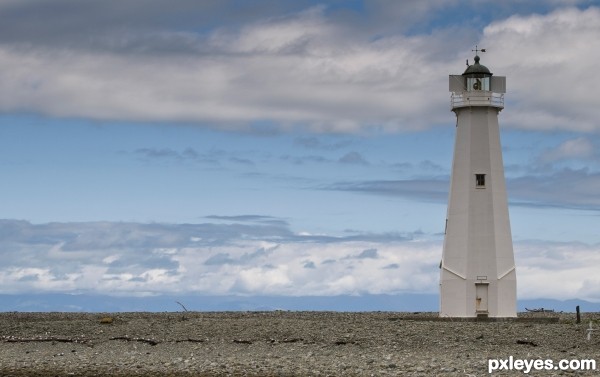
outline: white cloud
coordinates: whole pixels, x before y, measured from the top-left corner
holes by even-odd
[[[545,15],[512,16],[505,20],[497,21],[485,28],[481,44],[488,48],[488,53],[482,59],[483,65],[487,62],[493,73],[507,76],[507,100],[506,121],[513,127],[540,130],[549,130],[558,129],[591,132],[600,130],[600,124],[597,120],[599,115],[593,90],[600,86],[600,78],[594,74],[600,55],[600,8],[590,7],[585,10],[574,8],[561,8]]]
[[[292,17],[275,18],[253,23],[245,26],[238,33],[232,33],[222,29],[212,34],[209,40],[210,45],[219,49],[239,53],[276,53],[285,52],[294,53],[303,48],[306,43],[316,40],[330,38],[331,34],[335,32],[334,26],[328,23],[323,14],[326,7],[318,5],[301,12]]]
[[[571,159],[588,159],[595,156],[595,149],[591,141],[583,137],[578,137],[578,138],[566,140],[556,147],[545,151],[541,155],[539,160],[543,163],[550,163],[562,160]]]
[[[378,242],[377,235],[368,235],[363,241],[356,235],[349,238],[288,234],[288,237],[273,241],[264,225],[245,225],[238,234],[226,233],[235,225],[227,224],[164,226],[159,224],[87,223],[31,225],[25,222],[4,220],[3,225],[13,228],[13,239],[0,238],[0,247],[9,245],[19,253],[3,253],[4,268],[0,268],[1,292],[94,292],[104,294],[194,293],[215,294],[286,295],[335,295],[339,294],[408,292],[434,289],[436,285],[428,274],[435,269],[437,257],[436,244],[414,243],[385,235]],[[220,236],[221,240],[189,241],[189,233],[201,234],[205,232]],[[85,246],[93,250],[92,254],[79,252],[79,238],[85,239]],[[105,238],[105,231],[113,235],[109,243]],[[398,264],[396,269],[385,268],[391,264]],[[147,244],[150,240],[161,247]],[[71,239],[73,234],[80,234],[76,239]],[[275,226],[273,232],[281,233]],[[311,268],[306,268],[309,260]]]
[[[558,243],[526,242],[515,246],[516,254],[518,289],[519,298],[524,299],[546,297],[564,300],[579,298],[596,302],[600,302],[600,266],[600,246],[574,243]]]
[[[3,265],[0,269],[0,293],[43,293],[56,292],[135,296],[174,294],[277,296],[323,296],[369,294],[437,293],[442,246],[440,241],[390,239],[387,235],[358,239],[290,234],[275,241],[263,230],[254,234],[251,227],[244,228],[245,234],[228,234],[218,229],[229,229],[230,224],[213,224],[204,230],[203,225],[179,225],[103,223],[106,230],[112,230],[116,238],[111,245],[105,245],[102,233],[93,233],[91,224],[70,224],[32,225],[4,220],[6,226],[20,224],[24,231],[16,233],[17,239],[0,238],[0,250],[20,250],[16,253],[3,251]],[[522,299],[539,298],[569,299],[574,298],[600,301],[599,284],[600,249],[598,245],[533,241],[515,243],[518,280],[518,297]],[[88,247],[96,243],[106,247],[94,247],[94,259],[89,254],[73,253],[74,257],[60,259],[49,255],[56,252],[67,253],[69,242],[46,243],[48,239],[68,238],[70,234],[83,234],[87,232]],[[123,226],[160,243],[169,242],[169,247],[138,246],[144,241],[130,237]],[[189,233],[201,234],[208,231],[222,235],[221,241],[189,242]]]

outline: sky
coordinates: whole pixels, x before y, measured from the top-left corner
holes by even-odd
[[[600,112],[598,62],[600,58],[600,2],[583,0],[491,1],[486,0],[352,1],[274,0],[128,0],[0,0],[0,256],[0,294],[100,294],[128,297],[171,295],[307,296],[437,294],[456,118],[449,108],[448,75],[462,73],[476,46],[487,49],[480,59],[494,74],[508,78],[504,109],[499,116],[520,299],[581,299],[600,303]]]

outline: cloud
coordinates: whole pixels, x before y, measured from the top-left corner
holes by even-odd
[[[377,195],[392,196],[397,196],[420,200],[438,202],[443,202],[447,201],[449,182],[447,179],[414,179],[410,180],[384,180],[345,182],[338,182],[322,188],[329,190],[351,191]]]
[[[341,157],[338,161],[343,164],[367,165],[369,164],[367,160],[359,153],[354,151],[348,153]]]
[[[573,159],[582,159],[584,160],[596,157],[595,149],[593,144],[589,139],[582,137],[577,137],[579,138],[570,139],[563,142],[555,148],[545,150],[539,158],[540,162],[544,164],[552,163],[557,161]]]
[[[219,253],[214,255],[207,259],[204,263],[206,265],[217,265],[230,264],[234,262],[234,260],[230,258],[229,254],[225,253]]]
[[[378,257],[378,253],[377,249],[365,249],[367,250],[363,250],[356,258],[361,259],[377,259]]]
[[[232,224],[194,224],[74,223],[32,224],[23,221],[3,220],[0,229],[18,230],[13,236],[0,237],[0,246],[3,262],[0,272],[0,293],[84,293],[129,296],[201,294],[208,295],[311,296],[414,293],[437,293],[442,243],[438,240],[395,238],[383,234],[361,237],[320,237],[296,234],[288,230],[288,236],[283,238],[274,226],[268,231],[260,224],[244,227],[244,232],[231,232]],[[520,298],[578,298],[599,301],[598,284],[599,246],[577,243],[526,241],[515,243]],[[210,239],[211,235],[221,238],[218,243]],[[78,248],[71,247],[79,241]]]
[[[0,10],[5,21],[0,29],[0,112],[34,112],[50,116],[147,122],[181,122],[222,129],[255,132],[286,130],[300,127],[319,132],[357,132],[365,130],[421,130],[448,123],[446,76],[462,68],[467,44],[487,45],[489,54],[482,58],[496,74],[508,75],[507,109],[502,120],[512,127],[541,130],[566,129],[591,132],[599,130],[597,110],[587,88],[600,86],[593,73],[599,52],[600,9],[559,8],[547,14],[533,14],[521,5],[522,14],[480,25],[470,20],[474,9],[489,12],[504,9],[490,2],[472,3],[469,14],[462,3],[436,1],[403,3],[391,2],[367,2],[361,12],[345,6],[311,6],[309,2],[286,2],[260,1],[241,12],[232,11],[240,5],[233,2],[196,2],[181,0],[169,5],[158,1],[145,2],[89,1],[85,7],[67,0],[58,0],[54,7],[48,7],[40,0],[6,3]],[[433,25],[439,12],[465,14],[454,23]],[[320,145],[309,138],[299,142],[309,148],[336,148],[336,144]],[[484,27],[480,41],[474,28]],[[427,29],[410,29],[421,22]],[[569,96],[562,96],[564,88],[569,88]],[[557,5],[550,2],[543,9]]]
[[[447,172],[447,168],[433,162],[429,160],[423,160],[425,161],[421,161],[418,165],[418,168],[424,171],[443,172]]]
[[[236,215],[232,216],[216,215],[205,216],[206,219],[228,221],[232,222],[253,223],[258,223],[276,225],[284,227],[290,226],[287,221],[277,217],[261,215]]]
[[[599,246],[576,243],[550,243],[530,241],[519,244],[516,248],[516,256],[517,274],[520,298],[550,297],[560,299],[571,299],[585,296],[588,300],[596,302],[600,301],[600,281],[598,271],[599,261]]]
[[[204,218],[210,219],[221,220],[232,221],[247,222],[251,222],[268,220],[272,220],[275,218],[270,216],[256,215],[237,215],[233,216],[215,215],[209,215]]]
[[[1,24],[0,43],[22,43],[35,46],[52,46],[58,48],[68,47],[76,49],[113,51],[123,53],[169,54],[178,53],[187,53],[200,49],[195,42],[200,31],[218,27],[220,23],[228,23],[235,26],[255,18],[259,14],[268,18],[281,12],[298,10],[293,4],[282,6],[283,2],[267,0],[238,10],[232,0],[208,0],[200,2],[189,0],[164,1],[160,0],[133,0],[126,2],[115,0],[88,0],[85,5],[68,0],[55,0],[50,8],[43,0],[26,0],[20,1],[4,0],[0,5],[0,13],[5,21]]]
[[[481,44],[489,47],[487,55],[482,58],[482,63],[488,62],[494,73],[507,76],[507,105],[506,114],[502,114],[504,121],[512,127],[539,130],[554,130],[558,129],[588,132],[597,132],[600,128],[597,108],[594,97],[589,95],[588,88],[600,86],[600,77],[588,74],[595,69],[595,62],[600,59],[600,40],[596,37],[600,32],[600,8],[591,7],[582,10],[575,8],[561,8],[544,15],[537,14],[512,16],[506,19],[493,22],[484,29]],[[566,89],[570,94],[564,95]]]
[[[360,279],[354,279],[356,285],[341,284],[348,271],[356,269],[358,264],[367,263],[370,270],[385,266],[384,261],[378,262],[383,252],[395,260],[392,244],[403,245],[407,238],[387,235],[354,235],[346,237],[316,236],[295,234],[280,224],[276,226],[262,223],[272,217],[257,215],[227,216],[214,215],[215,219],[236,219],[249,224],[147,224],[125,223],[67,223],[33,224],[24,221],[2,220],[1,228],[7,237],[0,237],[3,265],[0,269],[0,285],[3,293],[46,292],[93,292],[120,295],[149,295],[188,292],[208,294],[274,294],[307,295],[344,293],[343,287],[352,291],[363,291]],[[371,284],[374,291],[387,291],[384,287]],[[323,281],[323,274],[334,274]]]
[[[170,158],[181,159],[182,156],[177,152],[171,149],[166,148],[160,149],[144,148],[136,149],[135,153],[142,155],[149,158],[166,158],[164,157]]]
[[[595,172],[591,172],[587,169],[575,169],[565,168],[546,175],[531,175],[510,179],[507,183],[509,196],[514,203],[518,205],[525,205],[545,207],[551,207],[588,210],[596,211],[600,211],[600,198],[598,195],[600,188],[600,173]]]
[[[284,155],[279,158],[284,161],[289,161],[294,164],[298,165],[302,165],[308,163],[329,163],[333,162],[332,160],[322,156],[315,155],[293,156],[288,155]]]
[[[600,211],[600,198],[598,194],[600,190],[600,174],[587,168],[578,169],[568,168],[552,169],[506,179],[509,205],[514,206],[549,207],[568,209],[579,209],[595,211]],[[373,195],[400,197],[424,202],[447,203],[448,198],[449,182],[448,178],[435,177],[428,179],[382,180],[344,181],[322,186],[319,188],[327,190],[355,192]]]
[[[215,164],[219,163],[220,158],[224,155],[224,152],[216,150],[209,151],[208,153],[200,153],[193,148],[187,148],[181,151],[179,151],[169,148],[139,148],[134,151],[134,154],[147,161],[155,161],[177,163],[187,163],[191,162]]]
[[[355,132],[365,127],[388,129],[420,129],[446,120],[446,87],[431,73],[448,71],[428,62],[430,51],[453,40],[439,41],[444,36],[392,36],[375,40],[348,38],[346,25],[321,6],[308,7],[279,17],[256,17],[242,20],[236,26],[218,27],[208,22],[202,31],[179,30],[167,20],[185,13],[191,6],[191,2],[181,2],[171,11],[163,5],[141,6],[143,13],[126,26],[124,15],[132,15],[135,7],[114,2],[92,2],[89,12],[69,2],[62,2],[62,11],[49,24],[34,22],[42,13],[52,17],[56,12],[34,0],[19,6],[6,7],[3,12],[15,15],[19,21],[4,26],[7,35],[0,45],[0,112],[28,111],[56,117],[80,117],[90,119],[150,122],[185,122],[223,129],[250,130],[257,124],[273,124],[276,129],[288,129],[298,126],[318,131]],[[192,11],[192,15],[208,21],[201,9],[219,13],[224,9],[212,3]],[[20,25],[36,25],[37,31],[25,33]],[[421,116],[427,110],[431,114],[427,120]],[[71,26],[70,20],[75,20],[79,27]],[[82,38],[72,37],[65,29]],[[111,15],[121,21],[109,21]],[[149,21],[140,21],[144,15]]]
[[[230,156],[229,161],[234,163],[237,164],[249,166],[253,166],[254,164],[254,162],[249,159],[242,158],[236,157],[231,157]]]
[[[352,140],[340,140],[332,142],[328,142],[314,136],[306,136],[302,137],[298,137],[294,140],[294,144],[302,147],[307,149],[316,150],[321,150],[332,151],[344,148],[352,144]]]

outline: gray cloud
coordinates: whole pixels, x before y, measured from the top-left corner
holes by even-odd
[[[348,153],[341,157],[338,161],[339,162],[343,164],[348,164],[365,165],[369,165],[369,163],[360,153],[353,151]]]
[[[587,169],[581,169],[577,170],[573,169],[565,168],[546,175],[541,175],[537,176],[533,175],[510,179],[507,183],[509,195],[516,204],[531,206],[564,208],[600,211],[600,197],[598,193],[600,189],[600,173],[596,172],[591,172]]]
[[[329,142],[330,141],[324,141],[321,139],[314,136],[308,136],[304,137],[299,137],[294,140],[294,144],[310,150],[318,150],[333,151],[341,149],[346,147],[352,144],[352,141],[348,140],[341,140]]]
[[[181,151],[174,150],[170,148],[139,148],[134,151],[135,154],[146,160],[151,161],[173,162],[178,163],[192,162],[213,164],[217,164],[226,152],[216,150],[212,150],[207,153],[200,153],[192,148],[187,148]]]
[[[437,202],[442,202],[447,201],[449,182],[447,179],[415,179],[413,180],[387,180],[367,181],[345,182],[339,182],[323,188],[328,190],[351,191],[378,195],[393,196],[398,196],[421,200]]]
[[[51,116],[114,120],[186,122],[211,127],[264,132],[264,126],[254,130],[253,125],[270,124],[268,132],[299,126],[318,131],[355,132],[365,128],[383,130],[420,129],[447,122],[445,85],[437,72],[449,72],[451,65],[462,66],[462,57],[457,60],[449,50],[465,43],[454,38],[456,33],[403,36],[397,25],[410,25],[409,20],[434,18],[427,12],[447,7],[438,1],[397,5],[390,3],[376,5],[372,1],[361,13],[340,5],[312,6],[307,2],[289,2],[261,1],[243,6],[236,2],[149,1],[145,2],[90,1],[84,6],[73,1],[59,0],[50,7],[42,0],[5,3],[0,10],[6,21],[0,30],[0,78],[3,83],[0,93],[0,111],[31,111]],[[357,21],[375,26],[362,35],[356,31]],[[394,22],[385,18],[395,13]],[[415,65],[419,67],[419,74],[413,74]],[[440,49],[447,52],[436,57]]]
[[[43,0],[4,1],[0,7],[0,82],[0,112],[33,112],[49,116],[109,120],[186,122],[208,127],[260,133],[303,127],[310,130],[336,132],[418,130],[448,123],[446,77],[464,65],[464,46],[476,43],[494,46],[488,53],[495,72],[509,76],[507,102],[511,109],[503,118],[512,127],[547,130],[552,129],[599,130],[597,108],[586,90],[572,90],[568,97],[555,95],[579,80],[582,72],[593,72],[598,61],[600,12],[597,8],[561,8],[544,15],[530,14],[532,8],[511,3],[522,15],[494,21],[491,15],[507,8],[490,1],[461,3],[435,0],[419,2],[366,1],[360,13],[342,3],[325,6],[306,1],[262,1],[243,4],[233,1],[110,1],[90,0],[84,4],[68,0],[48,2]],[[440,25],[438,11],[462,16]],[[597,87],[594,76],[587,75],[586,87]],[[302,141],[306,147],[326,147],[307,139]],[[421,30],[420,24],[430,26],[434,23],[437,31]],[[552,10],[555,3],[548,1],[545,10]]]
[[[336,160],[329,158],[317,155],[310,155],[296,156],[284,155],[280,157],[281,160],[290,162],[296,165],[302,165],[311,163],[320,164],[326,163],[330,164],[337,163],[347,165],[370,165],[369,161],[367,161],[363,155],[354,151],[352,151],[345,154]],[[326,147],[322,148],[325,149]]]
[[[418,167],[420,170],[436,172],[447,172],[447,168],[443,167],[440,165],[428,160],[424,160],[419,163]]]
[[[412,239],[412,233],[358,233],[342,236],[296,234],[290,229],[287,221],[276,217],[257,215],[224,216],[212,215],[208,219],[227,222],[225,223],[180,224],[107,222],[63,223],[32,224],[26,221],[12,220],[0,220],[0,249],[5,250],[6,261],[15,260],[25,265],[42,263],[51,259],[78,260],[84,258],[90,262],[99,263],[107,256],[118,255],[107,264],[117,268],[139,264],[149,268],[167,264],[169,257],[168,250],[183,248],[198,248],[225,247],[237,240],[258,240],[273,242],[316,244],[331,244],[349,242],[402,242]],[[259,247],[240,256],[236,263],[244,264],[273,252],[277,246],[273,245],[268,247]],[[132,252],[136,256],[128,257],[119,256],[121,252]],[[154,255],[151,250],[165,250]],[[44,257],[36,256],[36,252],[43,252]],[[171,264],[169,268],[176,268],[176,264]]]
[[[206,36],[225,23],[236,29],[248,24],[259,23],[274,19],[284,23],[294,19],[294,15],[320,3],[306,0],[265,0],[241,3],[233,0],[205,0],[201,2],[190,0],[130,0],[126,2],[115,0],[87,0],[85,4],[70,0],[53,0],[52,6],[43,0],[4,0],[0,6],[0,15],[4,21],[0,27],[0,43],[14,43],[52,45],[64,47],[95,48],[141,53],[149,51],[167,53],[186,51],[203,52],[196,40]],[[367,0],[359,13],[352,3],[332,2],[326,6],[320,4],[331,21],[352,38],[365,38],[402,33],[417,25],[429,25],[430,21],[440,22],[436,18],[437,12],[445,12],[459,6],[464,12],[465,4],[461,3],[436,0],[422,1],[415,3],[384,0]],[[485,6],[478,6],[475,12],[480,15],[498,13],[510,7],[495,6],[495,2],[485,2]],[[467,23],[475,19],[468,14],[466,18],[453,20],[455,24]],[[510,8],[519,3],[513,1]]]
[[[228,163],[240,166],[254,166],[255,162],[248,158],[246,158],[242,152],[227,151],[213,148],[205,152],[200,152],[193,148],[186,148],[180,151],[169,148],[139,148],[132,152],[142,160],[148,163],[163,164],[200,164],[217,165],[222,166]]]
[[[28,245],[46,248],[60,245],[60,250],[67,253],[74,253],[78,252],[93,254],[94,250],[128,249],[145,250],[153,248],[164,248],[221,245],[232,239],[247,238],[255,238],[259,239],[273,237],[284,239],[297,237],[294,233],[289,230],[285,221],[281,221],[276,218],[264,217],[262,222],[258,224],[215,224],[211,223],[195,224],[179,224],[175,225],[152,223],[148,224],[117,222],[55,223],[41,224],[32,224],[26,221],[6,220],[0,220],[0,239],[4,245]]]
[[[219,253],[214,255],[207,259],[204,263],[206,265],[217,265],[230,264],[234,262],[234,260],[230,258],[229,254],[225,253]]]
[[[226,221],[235,222],[248,223],[252,223],[267,224],[275,226],[288,227],[289,223],[285,220],[280,218],[270,216],[258,215],[236,215],[232,216],[214,215],[210,215],[205,217],[206,219]]]
[[[151,252],[149,247],[146,252],[122,252],[124,248],[120,248],[121,253],[118,258],[108,264],[107,274],[132,273],[141,273],[150,269],[165,269],[171,271],[176,271],[179,267],[179,263],[171,258],[173,256],[153,253]]]
[[[270,220],[276,219],[272,216],[256,215],[237,215],[233,216],[215,215],[210,215],[208,216],[204,217],[208,219],[221,220],[231,221],[244,222],[252,222]]]
[[[378,257],[378,253],[377,249],[365,249],[367,250],[363,250],[356,258],[361,259],[377,259]]]
[[[403,171],[411,169],[413,166],[413,164],[406,162],[401,162],[399,163],[393,163],[391,166],[392,168],[397,169],[401,171]]]
[[[18,281],[21,282],[32,282],[39,281],[39,274],[35,273],[32,274],[26,275],[25,275],[19,278]]]
[[[516,177],[510,177],[506,179],[509,205],[537,207],[548,207],[569,209],[600,210],[600,198],[598,194],[600,186],[600,173],[584,168],[580,169],[563,168],[545,171],[540,174],[532,174]],[[339,182],[320,188],[328,190],[346,191],[376,195],[404,197],[409,199],[429,202],[446,203],[448,198],[449,178],[433,178],[427,179],[356,181]]]
[[[125,2],[114,0],[88,0],[85,4],[70,0],[54,0],[51,5],[42,0],[29,0],[13,1],[7,0],[0,5],[0,12],[3,22],[0,26],[0,43],[19,43],[31,45],[57,46],[63,48],[100,49],[132,53],[158,53],[167,54],[187,52],[202,52],[198,45],[198,41],[208,31],[225,22],[235,26],[256,19],[261,16],[269,18],[281,12],[298,10],[305,7],[307,3],[300,1],[287,3],[269,0],[241,5],[229,0],[207,0],[200,2],[192,0],[133,0]]]
[[[234,163],[242,165],[253,166],[254,164],[254,162],[249,159],[242,158],[236,157],[230,157],[229,160],[230,161]]]
[[[306,163],[329,163],[333,162],[333,160],[326,158],[322,156],[315,155],[293,156],[288,155],[284,155],[279,158],[284,161],[288,161],[294,164],[298,165],[302,165]]]
[[[182,155],[174,150],[166,148],[160,149],[146,148],[136,149],[135,153],[142,155],[149,158],[166,158],[164,157],[170,158],[181,159]]]

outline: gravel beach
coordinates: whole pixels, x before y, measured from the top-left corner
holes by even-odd
[[[169,313],[0,313],[0,376],[327,376],[488,376],[488,359],[549,359],[557,363],[563,359],[594,359],[600,362],[600,331],[596,331],[588,342],[585,334],[591,320],[597,328],[600,323],[600,313],[585,313],[581,324],[575,324],[575,314],[551,314],[560,317],[554,324],[525,319],[546,314],[523,313],[520,321],[492,322],[436,321],[437,313],[406,313],[376,312],[362,313],[273,311],[269,312],[191,312]],[[569,371],[553,370],[533,371],[528,375],[581,375],[600,376],[598,368],[594,371]],[[525,375],[522,371],[501,370],[491,374],[496,376]]]

